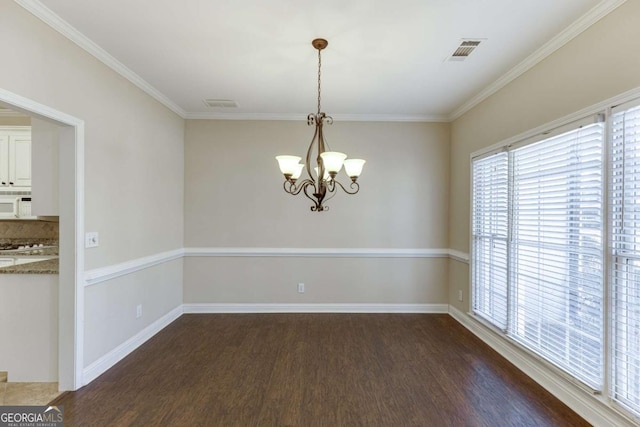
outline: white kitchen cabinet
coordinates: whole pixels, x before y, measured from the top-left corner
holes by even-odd
[[[0,127],[0,191],[14,188],[28,191],[31,186],[31,133],[28,127],[12,128]]]

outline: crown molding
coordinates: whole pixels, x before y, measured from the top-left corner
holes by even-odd
[[[266,113],[230,113],[208,112],[189,112],[184,115],[184,119],[213,120],[254,120],[277,121],[305,121],[308,114],[288,113],[280,113],[276,114]],[[450,121],[448,115],[401,115],[357,114],[332,114],[331,116],[335,121],[344,122],[446,122]]]
[[[332,115],[336,121],[374,122],[452,122],[504,87],[570,41],[605,16],[628,0],[602,0],[600,3],[524,60],[449,114],[437,115],[350,114]],[[306,115],[291,113],[274,114],[268,113],[229,113],[207,112],[187,112],[177,104],[76,29],[37,0],[13,0],[19,5],[89,53],[175,113],[185,119],[245,120],[294,121],[306,119]]]
[[[463,104],[448,115],[448,121],[454,121],[489,97],[497,92],[511,82],[549,56],[594,24],[611,12],[626,2],[628,0],[603,0],[597,5],[568,27],[554,37],[537,50],[499,78]]]
[[[137,74],[127,67],[56,14],[37,0],[13,0],[19,5],[86,51],[149,95],[164,105],[179,116],[184,118],[187,112]]]

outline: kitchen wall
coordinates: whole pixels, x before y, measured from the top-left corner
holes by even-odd
[[[9,240],[22,239],[31,240],[29,239],[48,240],[52,240],[57,242],[59,237],[59,226],[58,222],[52,221],[24,220],[0,220],[0,241]]]
[[[183,160],[184,120],[179,117],[82,49],[12,1],[1,1],[0,6],[0,50],[7,59],[0,68],[0,85],[5,89],[81,119],[85,121],[85,230],[100,232],[100,247],[86,251],[85,268],[90,271],[115,265],[162,252],[181,248],[183,243]],[[167,312],[181,304],[182,263],[177,261],[96,284],[85,294],[85,343],[86,365],[114,349]],[[141,294],[146,294],[143,318],[136,321],[134,307],[125,313],[121,307],[133,307],[142,301]],[[164,274],[161,283],[148,281],[156,268]]]
[[[450,244],[453,249],[469,253],[469,226],[470,198],[469,193],[470,153],[577,111],[626,91],[640,86],[640,55],[629,53],[637,51],[636,41],[640,36],[638,21],[640,14],[640,1],[628,1],[534,67],[452,123],[451,132],[451,191],[449,200],[450,220]],[[468,308],[469,277],[467,264],[451,260],[450,270],[449,303],[466,312]],[[457,302],[457,290],[464,291],[464,302]]]
[[[249,257],[188,257],[185,261],[184,303],[447,303],[447,258],[369,258],[357,255],[345,257],[343,252],[354,248],[407,249],[435,249],[448,247],[449,125],[440,123],[410,123],[336,122],[324,130],[331,148],[367,160],[360,181],[362,188],[354,197],[340,193],[327,203],[331,210],[320,213],[310,211],[311,201],[300,195],[293,197],[282,190],[283,178],[274,157],[279,154],[305,155],[314,130],[304,122],[187,120],[185,139],[185,247],[212,248],[244,247],[259,253]],[[263,248],[290,248],[294,256],[303,248],[336,248],[338,256],[313,258],[265,256]],[[297,282],[306,283],[306,294],[297,294]]]
[[[20,117],[10,116],[4,116],[0,115],[0,126],[30,126],[31,122],[31,117],[26,117],[18,116]]]

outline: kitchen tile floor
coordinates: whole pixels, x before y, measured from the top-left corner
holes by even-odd
[[[13,383],[7,382],[7,372],[0,372],[0,406],[19,405],[45,405],[61,394],[58,390],[58,383]]]

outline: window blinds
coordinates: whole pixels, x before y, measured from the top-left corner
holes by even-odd
[[[476,285],[473,290],[473,306],[474,312],[505,331],[507,324],[507,251],[508,217],[508,157],[506,151],[473,161],[473,177],[472,202],[472,231],[473,281]]]
[[[613,399],[640,415],[640,106],[613,113],[612,121],[610,167],[610,191],[612,268],[611,279],[612,317],[612,384],[610,392]]]
[[[513,173],[511,250],[510,255],[512,275],[511,284],[513,314],[509,332],[514,338],[594,388],[600,388],[602,381],[602,368],[603,252],[602,245],[603,223],[602,207],[603,125],[599,122],[512,151]]]
[[[603,381],[603,270],[603,123],[593,123],[577,129],[511,150],[472,160],[472,284],[474,313],[503,329],[511,337],[595,389],[601,389]]]

